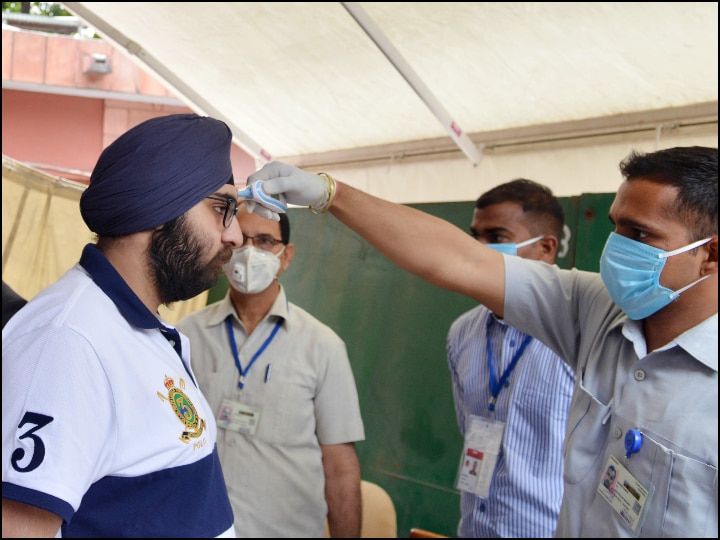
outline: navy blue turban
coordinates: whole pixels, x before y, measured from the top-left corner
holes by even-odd
[[[207,196],[215,192],[226,183],[232,183],[232,171],[230,158],[231,132],[226,124],[218,120],[193,114],[176,114],[151,119],[139,124],[122,135],[102,152],[91,175],[89,186],[83,193],[80,200],[81,215],[90,230],[102,236],[121,236],[155,228],[183,214]]]

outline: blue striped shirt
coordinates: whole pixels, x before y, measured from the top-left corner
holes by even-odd
[[[458,537],[553,537],[563,493],[563,458],[562,451],[569,406],[575,379],[573,371],[561,358],[536,339],[532,339],[497,397],[493,418],[506,424],[500,452],[487,499],[461,491],[461,517],[458,529]],[[499,379],[520,347],[525,334],[499,320],[484,306],[479,306],[460,316],[451,326],[447,340],[448,361],[453,383],[453,392],[458,424],[463,437],[470,415],[489,417],[488,405],[491,398],[487,352],[488,339],[492,350],[494,368]],[[493,318],[487,331],[488,316]]]

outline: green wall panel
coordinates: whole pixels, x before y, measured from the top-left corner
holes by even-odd
[[[399,536],[406,536],[413,525],[454,536],[459,516],[459,496],[452,487],[462,444],[455,420],[449,371],[446,364],[445,339],[451,322],[460,314],[475,305],[473,300],[434,287],[393,265],[366,242],[329,215],[316,216],[304,209],[290,209],[291,239],[297,245],[295,259],[282,280],[290,298],[330,326],[345,340],[356,380],[367,439],[357,445],[363,477],[384,487],[396,503]],[[467,231],[475,204],[469,203],[417,205],[423,210],[452,222]]]
[[[578,214],[576,228],[578,241],[575,247],[575,266],[580,269],[596,272],[599,272],[599,260],[609,233],[615,229],[608,217],[608,213],[614,198],[614,194],[603,194],[583,194],[579,199]]]
[[[575,260],[576,228],[579,202],[579,197],[565,197],[559,199],[564,211],[565,219],[564,233],[559,245],[556,263],[562,268],[572,268],[574,264]]]

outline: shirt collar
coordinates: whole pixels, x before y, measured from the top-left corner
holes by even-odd
[[[718,314],[716,313],[711,317],[680,335],[669,346],[676,344],[685,350],[699,361],[706,365],[717,372],[718,368]]]
[[[84,248],[80,260],[80,264],[87,272],[93,280],[114,303],[124,318],[135,327],[144,329],[165,328],[157,317],[146,307],[95,244],[87,244]]]
[[[274,303],[269,312],[269,315],[284,319],[287,323],[289,311],[289,306],[285,291],[281,283],[280,285],[280,291]]]
[[[714,315],[678,336],[659,350],[667,350],[676,346],[680,347],[700,362],[717,372],[718,368],[718,316],[716,312]],[[622,330],[623,335],[632,342],[638,358],[642,358],[647,355],[647,346],[640,321],[625,320]]]
[[[504,319],[500,318],[496,315],[492,311],[488,310],[488,316],[491,320],[492,318],[493,323],[497,323],[504,326],[508,326]]]
[[[226,318],[231,314],[238,321],[237,314],[230,298],[230,291],[228,290],[227,294],[217,303],[217,307],[210,316],[208,322],[208,326],[212,326],[223,323]],[[280,318],[284,320],[287,326],[289,306],[284,287],[280,283],[280,290],[273,304],[270,308],[264,319],[271,317],[275,319]]]

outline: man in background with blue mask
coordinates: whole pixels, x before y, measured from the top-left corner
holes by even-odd
[[[280,214],[277,222],[249,213],[244,204],[236,215],[243,232],[243,242],[223,269],[231,286],[225,298],[183,318],[176,326],[190,338],[198,383],[216,416],[218,427],[218,450],[235,519],[237,537],[258,538],[322,538],[326,519],[332,537],[359,537],[361,518],[360,466],[354,442],[364,440],[364,430],[355,383],[344,342],[333,330],[290,301],[278,278],[289,268],[296,248],[290,241],[290,224],[286,213]]]
[[[571,368],[547,346],[497,317],[483,304],[459,316],[451,326],[447,340],[447,357],[451,374],[455,407],[459,427],[465,441],[455,487],[461,490],[461,517],[457,533],[459,537],[492,538],[515,537],[536,538],[553,536],[563,494],[563,468],[562,447],[575,377]],[[517,179],[492,188],[477,199],[470,229],[471,236],[497,251],[555,265],[563,233],[564,213],[561,205],[549,188],[527,179]],[[479,452],[494,454],[495,466],[485,457],[479,474],[473,475],[471,468],[479,462],[471,457]]]
[[[283,194],[288,204],[309,206],[316,212],[327,211],[358,234],[397,265],[435,285],[474,298],[510,324],[542,341],[570,364],[576,375],[565,442],[564,493],[555,537],[718,537],[717,433],[718,389],[718,148],[672,147],[650,153],[632,152],[619,164],[623,179],[609,213],[620,241],[612,234],[601,261],[602,274],[571,270],[499,253],[475,241],[454,225],[411,207],[385,201],[340,182],[325,173],[316,175],[275,161],[249,177],[248,182],[263,180],[266,194]],[[611,495],[602,481],[611,464],[616,471],[616,485]]]

